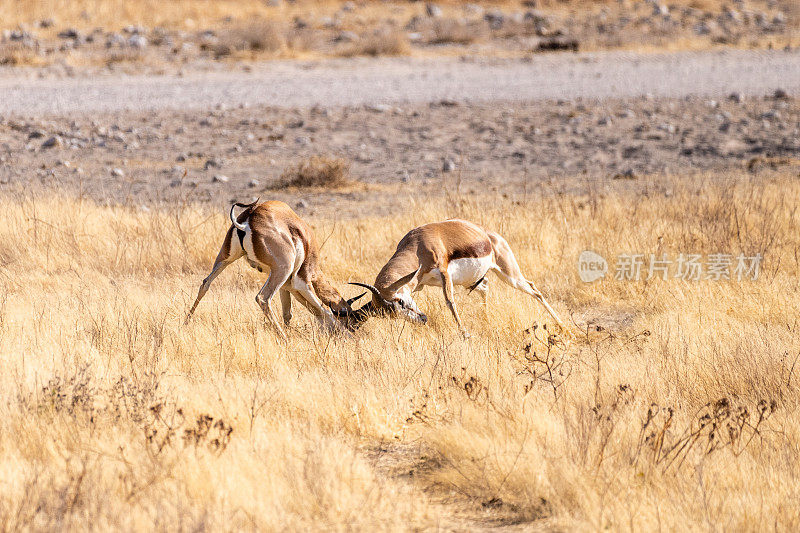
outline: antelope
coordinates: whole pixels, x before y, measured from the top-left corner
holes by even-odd
[[[488,288],[487,273],[493,270],[502,281],[539,301],[562,329],[566,330],[561,320],[532,282],[525,278],[507,241],[501,236],[466,220],[453,219],[419,226],[406,234],[399,243],[394,254],[379,272],[373,285],[362,283],[350,283],[372,291],[373,299],[354,313],[358,321],[363,321],[373,315],[398,316],[417,323],[426,324],[427,318],[413,299],[412,294],[427,286],[441,287],[447,306],[454,318],[462,335],[469,336],[463,326],[453,298],[453,286],[458,285],[468,287],[470,292],[476,291],[481,295],[485,307]]]
[[[241,257],[246,257],[248,263],[260,272],[269,271],[269,277],[255,298],[267,318],[282,339],[286,339],[285,333],[268,305],[275,294],[279,291],[284,325],[288,326],[292,316],[292,295],[307,308],[330,330],[337,330],[343,326],[353,329],[351,320],[352,304],[366,293],[346,301],[327,280],[319,267],[319,247],[312,229],[285,203],[278,201],[269,201],[259,204],[257,200],[249,204],[236,203],[232,205],[229,215],[231,223],[210,273],[202,282],[195,301],[186,318],[188,322],[213,280],[228,266]],[[245,209],[235,218],[234,210],[237,206]]]

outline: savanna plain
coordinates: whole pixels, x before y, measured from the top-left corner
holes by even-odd
[[[347,280],[370,280],[408,227],[458,215],[505,234],[525,271],[569,324],[572,337],[557,331],[534,301],[493,281],[486,310],[475,295],[456,294],[471,339],[461,339],[437,290],[427,289],[418,300],[431,316],[427,328],[374,317],[351,338],[324,334],[305,311],[297,310],[285,344],[273,334],[252,298],[264,280],[241,261],[219,277],[188,326],[183,318],[228,226],[225,212],[207,205],[174,204],[148,210],[122,205],[104,208],[92,200],[46,196],[4,198],[0,236],[3,267],[0,342],[4,370],[1,445],[3,528],[157,529],[402,529],[494,527],[612,529],[792,529],[798,526],[797,332],[798,302],[798,184],[796,172],[771,172],[756,178],[744,171],[727,175],[664,178],[617,190],[479,197],[418,198],[400,214],[340,221],[310,217],[321,241],[325,270],[348,297]],[[763,254],[759,279],[701,280],[579,281],[576,260],[586,245],[607,258],[628,251]]]
[[[0,530],[257,531],[553,530],[786,531],[800,530],[800,331],[800,122],[796,78],[787,68],[782,86],[757,85],[761,73],[775,74],[774,60],[796,57],[800,16],[796,2],[699,0],[667,2],[504,1],[500,2],[161,2],[0,0],[0,100],[18,83],[52,103],[5,105],[0,132]],[[567,325],[560,329],[537,302],[490,275],[488,301],[459,288],[454,296],[470,338],[462,338],[438,288],[427,288],[415,299],[430,318],[425,326],[374,316],[353,334],[327,332],[296,302],[285,342],[275,335],[254,299],[266,276],[239,260],[218,276],[190,321],[185,317],[229,227],[230,201],[282,199],[311,224],[321,245],[321,267],[345,298],[362,292],[347,282],[371,282],[408,229],[458,216],[505,236],[523,269]],[[491,100],[491,84],[462,83],[463,93],[380,102],[360,86],[385,65],[444,65],[455,79],[462,63],[513,69],[544,53],[553,70],[587,61],[670,62],[671,68],[625,72],[669,78],[685,64],[701,65],[680,80],[684,95],[591,98],[589,78],[563,86],[563,99],[521,95],[513,101]],[[179,106],[151,91],[152,106],[104,105],[102,113],[60,103],[97,75],[109,89],[137,74],[175,79],[185,73],[203,95],[206,73],[310,70],[317,61],[332,76],[351,79],[352,105],[331,105],[311,86],[305,108],[268,100],[239,105]],[[650,255],[676,261],[681,254],[731,259],[728,271],[683,280],[676,265],[649,273]],[[759,69],[740,71],[756,81],[710,95],[717,58],[759,58]],[[577,260],[588,250],[608,261],[605,278],[585,283]],[[617,278],[617,257],[642,253],[641,272]],[[737,271],[737,256],[761,258],[757,270]],[[237,78],[255,89],[263,78]]]

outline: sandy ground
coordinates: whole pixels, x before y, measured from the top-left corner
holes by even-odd
[[[0,121],[0,189],[9,192],[52,191],[89,197],[103,203],[130,203],[150,206],[172,201],[211,202],[223,208],[231,201],[256,197],[284,199],[304,214],[333,215],[398,212],[409,207],[407,196],[422,193],[429,195],[525,194],[559,190],[635,186],[644,176],[682,175],[748,168],[754,173],[771,168],[796,165],[800,147],[800,109],[797,98],[780,93],[764,96],[611,99],[593,101],[463,104],[448,102],[395,107],[284,108],[257,106],[242,109],[74,114],[36,119],[17,118]],[[275,188],[284,169],[316,154],[327,154],[348,160],[355,185],[341,190]]]
[[[549,54],[524,60],[486,60],[386,58],[305,62],[271,62],[245,66],[247,71],[192,74],[184,76],[143,76],[48,80],[32,79],[28,76],[8,76],[0,81],[0,114],[32,115],[178,109],[200,110],[221,106],[335,107],[368,104],[408,104],[433,102],[446,99],[462,102],[523,101],[546,99],[576,99],[623,98],[647,95],[676,98],[692,95],[723,96],[733,92],[760,96],[779,88],[795,92],[800,90],[800,51],[716,51],[642,54],[615,52],[584,54]]]

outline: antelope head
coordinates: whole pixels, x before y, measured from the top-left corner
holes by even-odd
[[[421,268],[401,278],[387,287],[383,292],[374,286],[366,283],[353,282],[349,284],[367,288],[373,295],[372,301],[366,304],[357,310],[353,311],[353,319],[362,323],[372,316],[381,316],[400,317],[415,323],[422,324],[427,323],[427,317],[419,308],[411,295],[411,291],[408,284],[418,273]]]
[[[353,310],[353,304],[368,293],[365,292],[357,296],[342,301],[342,305],[334,306],[329,304],[329,307],[334,317],[336,317],[342,327],[352,332],[357,330],[367,318],[362,318],[362,313],[358,310]]]

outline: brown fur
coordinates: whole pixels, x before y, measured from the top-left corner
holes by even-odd
[[[453,297],[453,283],[448,268],[450,262],[458,259],[491,257],[492,265],[489,269],[495,271],[504,282],[538,300],[559,325],[563,324],[536,286],[524,277],[508,244],[499,234],[487,231],[472,222],[456,219],[427,224],[413,229],[402,238],[394,254],[381,270],[376,278],[374,286],[379,294],[373,294],[372,309],[388,309],[393,299],[397,299],[396,292],[404,282],[403,278],[411,273],[417,273],[406,283],[411,292],[418,290],[421,279],[436,268],[441,274],[441,284],[445,301],[461,331],[465,334]],[[484,275],[481,279],[469,282],[470,289],[478,289],[485,300],[487,287]]]
[[[239,225],[249,224],[252,243],[253,258],[248,256],[248,261],[261,270],[260,263],[268,267],[270,275],[256,299],[264,312],[282,336],[282,331],[269,307],[269,300],[280,290],[284,322],[288,323],[291,317],[291,295],[322,320],[332,317],[329,308],[335,313],[349,313],[351,309],[349,304],[326,279],[319,265],[319,246],[313,231],[287,204],[279,201],[268,201],[260,204],[238,204],[245,208],[235,219]],[[215,277],[232,262],[247,255],[240,244],[238,233],[239,229],[232,225],[227,232],[211,273],[202,283],[197,298],[187,317],[189,319]],[[299,268],[294,272],[298,257],[298,244],[302,245],[304,256]],[[296,286],[295,278],[303,282]]]

